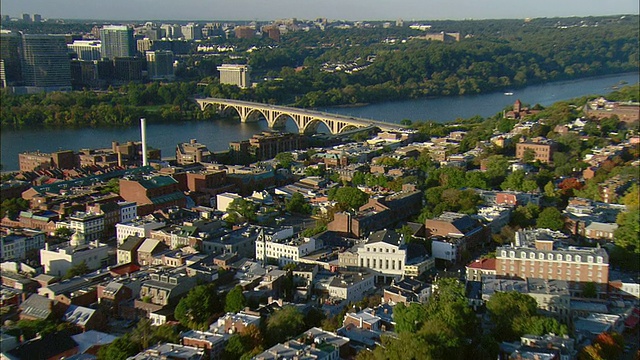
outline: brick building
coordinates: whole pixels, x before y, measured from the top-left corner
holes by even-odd
[[[609,257],[604,248],[584,248],[564,245],[561,241],[553,237],[547,232],[539,230],[517,231],[514,243],[498,247],[496,251],[496,276],[502,276],[526,278],[537,278],[549,280],[563,280],[572,283],[583,283],[594,282],[602,291],[606,291],[609,275]]]
[[[43,169],[57,168],[62,169],[73,169],[76,165],[76,158],[72,150],[64,150],[51,153],[30,152],[20,153],[19,156],[19,167],[21,172],[25,172]]]
[[[179,189],[177,181],[169,176],[154,176],[150,177],[143,177],[135,179],[120,179],[119,185],[120,187],[120,195],[124,200],[135,202],[138,206],[138,215],[140,216],[149,214],[157,210],[165,209],[171,207],[177,206],[181,208],[186,206],[186,197],[183,192]]]
[[[553,157],[553,153],[556,149],[556,144],[550,140],[541,137],[537,137],[529,140],[522,138],[519,143],[516,144],[516,158],[522,161],[525,157],[525,154],[532,151],[534,156],[534,160],[538,160],[544,163],[548,163],[552,162]]]

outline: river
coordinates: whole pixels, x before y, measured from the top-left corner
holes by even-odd
[[[320,109],[324,111],[397,123],[403,119],[446,122],[461,118],[469,118],[476,115],[487,117],[494,115],[519,98],[524,104],[548,106],[558,101],[589,95],[603,95],[612,91],[612,86],[625,82],[633,85],[640,81],[638,72],[623,74],[544,84],[515,90],[513,96],[506,96],[503,92],[475,95],[421,99],[381,103],[357,107],[341,107]],[[38,129],[1,129],[0,160],[4,171],[18,170],[18,153],[28,151],[51,152],[64,149],[77,150],[84,148],[101,148],[110,147],[112,141],[140,141],[139,127],[135,126],[127,128]],[[174,157],[176,144],[194,139],[208,146],[211,151],[227,150],[230,141],[248,139],[254,134],[269,129],[265,120],[254,123],[242,123],[226,120],[207,122],[188,121],[181,123],[167,123],[147,124],[147,134],[149,146],[161,149],[163,157]],[[298,130],[292,120],[286,124],[286,130],[293,132]]]

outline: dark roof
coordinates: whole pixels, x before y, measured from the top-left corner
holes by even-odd
[[[40,319],[46,319],[51,315],[52,311],[52,301],[45,297],[37,294],[33,294],[23,302],[20,306],[23,315]]]
[[[131,251],[138,248],[140,244],[144,241],[145,237],[140,237],[133,235],[127,237],[123,243],[123,244],[118,247],[118,250],[129,251]]]
[[[71,337],[71,333],[68,331],[62,331],[45,335],[41,338],[31,340],[23,344],[19,347],[9,352],[11,354],[21,359],[46,359],[54,357],[64,352],[78,347],[78,345]]]
[[[390,230],[384,229],[385,230],[380,230],[373,233],[368,237],[367,243],[369,244],[379,242],[384,242],[392,245],[396,245],[396,246],[400,244],[400,234],[394,230]]]

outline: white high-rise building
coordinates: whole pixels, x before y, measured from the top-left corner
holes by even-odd
[[[249,87],[251,83],[250,80],[250,66],[246,65],[228,64],[224,64],[216,68],[220,71],[220,84],[226,84],[235,85],[243,89]]]

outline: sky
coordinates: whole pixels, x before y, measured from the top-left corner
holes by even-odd
[[[504,19],[517,19],[547,17],[593,16],[629,14],[639,14],[639,0],[422,0],[0,0],[0,14],[20,18],[22,13],[39,14],[44,18],[118,20],[256,20],[262,21],[289,18],[307,19],[326,18],[332,20],[391,20],[402,19],[406,21],[417,20]]]

